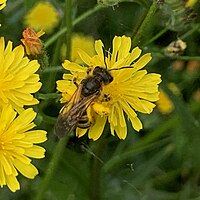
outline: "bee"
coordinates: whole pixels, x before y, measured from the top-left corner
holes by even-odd
[[[58,137],[62,137],[66,134],[68,134],[74,130],[77,127],[84,129],[91,127],[91,123],[88,118],[86,110],[91,104],[94,100],[98,98],[101,93],[102,87],[103,85],[107,85],[113,81],[113,78],[110,72],[112,70],[119,70],[127,68],[132,68],[132,66],[126,66],[119,68],[114,69],[109,69],[98,66],[96,66],[93,71],[91,75],[82,80],[80,84],[78,85],[76,90],[69,101],[66,105],[64,105],[59,114],[57,121],[55,125],[55,133]],[[110,99],[109,98],[106,94],[105,97],[106,99]]]
[[[59,114],[55,127],[55,132],[58,137],[62,137],[66,134],[67,134],[73,131],[76,127],[83,128],[88,128],[91,126],[91,122],[89,120],[87,116],[86,110],[97,97],[99,97],[101,89],[103,84],[106,85],[112,82],[113,78],[109,71],[105,68],[103,68],[99,66],[98,66],[94,68],[94,69],[91,76],[86,77],[88,78],[83,79],[79,85],[77,85],[77,89],[73,95],[72,96],[69,102],[65,105],[64,105]]]

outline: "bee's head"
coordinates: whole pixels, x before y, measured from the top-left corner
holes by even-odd
[[[113,78],[108,70],[99,66],[97,66],[93,71],[93,75],[98,78],[99,78],[101,82],[102,82],[106,85],[112,82],[113,80]]]

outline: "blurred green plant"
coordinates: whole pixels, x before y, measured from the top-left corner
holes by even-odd
[[[151,0],[145,0],[139,1],[135,0],[105,1],[85,0],[51,0],[50,3],[58,10],[60,17],[60,24],[50,33],[42,36],[49,59],[49,65],[39,72],[44,87],[34,96],[41,101],[34,109],[38,114],[36,121],[38,127],[48,131],[48,140],[44,145],[46,151],[46,158],[39,162],[34,162],[40,173],[38,177],[31,181],[19,176],[21,190],[12,194],[5,186],[0,192],[0,199],[9,200],[38,199],[53,199],[65,200],[78,199],[85,200],[89,199],[142,200],[196,200],[200,199],[200,159],[199,155],[200,141],[199,129],[200,115],[200,97],[199,93],[200,87],[200,52],[199,45],[200,23],[200,3],[196,2],[192,7],[188,8],[191,2],[182,0]],[[126,35],[132,38],[132,47],[138,46],[144,49],[144,52],[151,52],[153,59],[149,66],[148,71],[162,74],[162,89],[168,96],[173,103],[175,109],[170,113],[164,115],[156,109],[151,115],[145,116],[141,114],[140,117],[144,124],[144,129],[137,134],[131,127],[129,120],[127,118],[128,132],[128,137],[123,141],[110,136],[108,126],[105,130],[105,136],[95,142],[88,140],[87,137],[77,138],[71,135],[59,141],[54,134],[54,124],[61,106],[58,102],[60,97],[56,90],[56,80],[60,79],[65,70],[61,67],[60,52],[63,43],[67,46],[66,53],[69,60],[72,35],[77,32],[105,41],[105,49],[111,46],[111,39],[116,35]],[[8,0],[5,8],[0,11],[1,36],[13,41],[14,45],[20,44],[21,35],[25,28],[24,17],[34,5],[41,1],[15,0]],[[181,39],[187,44],[187,48],[180,54],[166,54],[166,49],[169,44],[177,39]],[[178,96],[170,91],[167,86],[170,83],[175,83],[180,92]]]

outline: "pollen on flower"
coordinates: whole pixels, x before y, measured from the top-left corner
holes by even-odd
[[[47,2],[37,2],[34,7],[26,14],[25,19],[25,24],[27,27],[31,27],[37,31],[42,30],[46,32],[47,33],[51,32],[58,24],[59,22],[59,17],[60,19],[59,13],[56,9],[51,3]]]
[[[20,185],[17,179],[18,174],[20,173],[27,178],[32,179],[38,174],[38,170],[31,162],[31,158],[39,159],[44,157],[45,149],[37,145],[45,141],[46,141],[46,131],[42,130],[30,130],[35,127],[35,124],[32,122],[36,116],[36,113],[32,109],[28,109],[24,111],[18,115],[12,108],[11,106],[5,106],[0,109],[0,124],[2,125],[0,129],[0,186],[1,188],[7,185],[10,190],[14,192],[20,189]]]
[[[131,50],[131,38],[124,36],[121,37],[115,36],[113,40],[112,50],[109,50],[107,55],[105,55],[104,45],[101,40],[95,41],[95,47],[96,55],[91,56],[81,49],[78,50],[79,56],[84,66],[66,60],[63,64],[64,68],[71,72],[71,74],[64,74],[63,79],[57,82],[57,88],[62,94],[62,102],[67,102],[76,90],[76,86],[72,80],[77,79],[76,84],[81,84],[83,79],[87,79],[88,75],[94,77],[93,73],[94,69],[98,66],[107,70],[113,79],[107,84],[101,83],[101,86],[99,90],[100,95],[92,101],[92,102],[87,108],[92,110],[91,114],[94,122],[87,130],[77,127],[76,134],[79,138],[88,132],[88,137],[94,140],[96,140],[102,135],[104,127],[107,121],[110,125],[110,130],[112,135],[116,135],[121,139],[125,139],[127,135],[127,128],[125,114],[132,125],[132,126],[137,132],[142,128],[142,124],[137,114],[139,112],[146,114],[150,114],[155,106],[155,102],[159,99],[158,85],[161,81],[161,75],[154,73],[148,73],[147,70],[143,69],[152,58],[150,53],[147,53],[141,56],[142,50],[138,47]]]

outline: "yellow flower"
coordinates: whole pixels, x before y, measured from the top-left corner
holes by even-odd
[[[27,178],[32,179],[38,174],[38,169],[30,162],[33,161],[29,158],[34,158],[39,159],[44,157],[45,149],[35,144],[37,144],[46,141],[46,131],[40,130],[30,130],[36,125],[32,122],[36,116],[36,113],[30,108],[24,111],[16,117],[17,113],[13,110],[11,106],[4,106],[0,111],[0,125],[1,123],[0,132],[0,184],[1,188],[6,184],[12,192],[20,189],[20,185],[17,179],[18,173],[20,173]]]
[[[39,69],[40,66],[36,60],[31,61],[26,57],[24,57],[24,49],[22,45],[17,46],[16,48],[12,49],[12,43],[10,40],[6,46],[3,36],[0,39],[0,107],[6,104],[10,104],[18,112],[22,112],[23,106],[28,105],[34,105],[40,102],[36,99],[35,99],[31,93],[35,93],[40,89],[41,85],[39,81],[39,75],[34,73]]]
[[[185,7],[193,7],[197,2],[197,0],[187,0],[186,3]]]
[[[159,100],[156,102],[158,110],[163,114],[167,114],[172,112],[174,109],[174,105],[173,103],[168,96],[163,90],[161,90],[159,96]]]
[[[94,41],[93,37],[89,36],[84,36],[86,35],[76,33],[72,35],[71,53],[71,58],[70,60],[77,63],[82,63],[82,61],[79,56],[78,53],[78,49],[80,49],[80,48],[88,53],[88,55],[92,56],[95,55],[94,42]],[[63,61],[66,56],[66,45],[63,45],[61,49],[61,55]]]
[[[0,0],[0,10],[2,10],[6,5],[6,1],[8,0]]]
[[[46,32],[50,32],[58,25],[59,19],[59,14],[57,10],[53,7],[53,5],[48,2],[39,2],[29,11],[25,17],[25,25],[34,29],[37,31],[42,30]]]
[[[90,77],[93,71],[96,66],[100,66],[109,70],[113,78],[112,82],[106,85],[102,85],[101,91],[101,95],[92,103],[87,111],[88,117],[90,119],[95,118],[95,121],[88,131],[88,137],[96,141],[101,136],[107,120],[110,124],[111,135],[116,135],[121,139],[125,139],[127,134],[127,127],[125,117],[125,113],[136,131],[142,130],[142,124],[137,115],[137,111],[143,113],[150,114],[155,106],[153,102],[157,101],[159,96],[158,85],[161,81],[159,74],[149,73],[146,70],[142,69],[151,59],[151,54],[147,53],[140,57],[142,51],[137,47],[131,51],[131,39],[125,36],[119,37],[115,36],[113,40],[113,45],[112,52],[108,52],[107,56],[104,55],[104,46],[101,40],[95,41],[95,48],[97,55],[91,57],[83,51],[79,49],[79,55],[82,60],[88,67],[83,67],[75,63],[72,63],[66,60],[62,66],[73,74],[64,74],[63,78],[64,80],[57,81],[57,88],[62,94],[61,102],[67,102],[71,97],[77,88],[73,82],[74,78],[78,84],[84,79],[88,77],[88,72]],[[87,129],[76,128],[76,135],[79,137],[86,133]],[[128,66],[130,68],[120,68]],[[118,69],[120,70],[111,70],[113,69]]]

